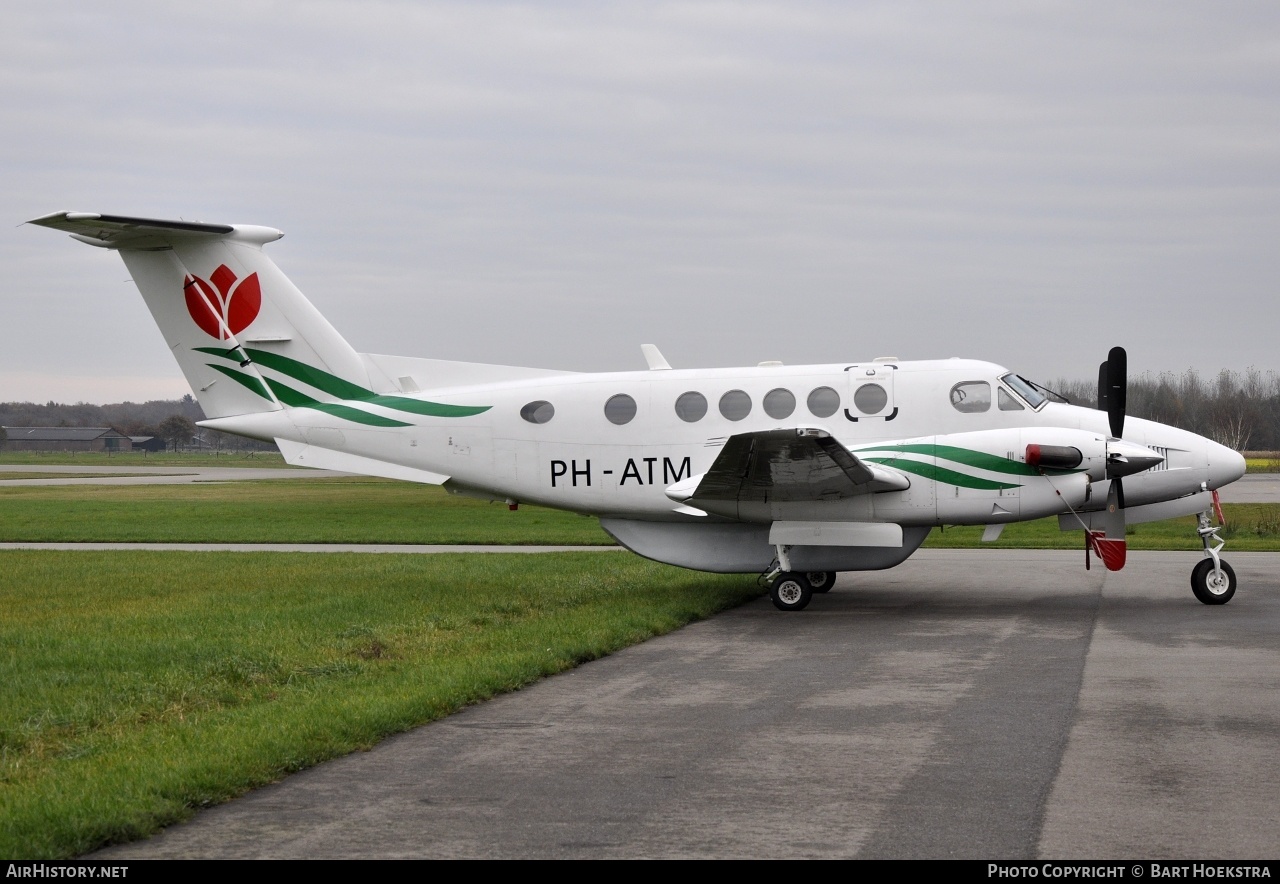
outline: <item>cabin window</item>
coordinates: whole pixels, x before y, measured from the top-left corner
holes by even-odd
[[[988,411],[991,404],[991,388],[989,383],[985,381],[965,381],[952,386],[950,393],[950,400],[952,404],[958,411],[966,413],[979,413]]]
[[[868,383],[859,387],[854,394],[854,404],[862,414],[873,415],[879,413],[884,409],[888,401],[888,395],[884,388],[878,384]]]
[[[533,424],[544,424],[550,421],[554,415],[554,407],[550,402],[543,400],[538,400],[529,403],[522,407],[520,414],[523,419]]]
[[[1016,411],[1025,410],[1024,406],[1020,403],[1009,393],[1004,388],[998,388],[998,408],[1002,411]]]
[[[707,400],[701,393],[694,391],[688,391],[677,398],[675,405],[675,410],[678,417],[687,422],[696,422],[700,420],[706,415],[708,408]]]
[[[720,398],[719,409],[722,416],[731,421],[740,421],[747,417],[750,413],[752,406],[751,397],[743,390],[732,390],[727,392]]]
[[[629,423],[635,416],[637,412],[637,405],[634,399],[626,394],[618,394],[609,398],[604,407],[604,414],[609,421],[616,425],[623,425]]]
[[[838,410],[840,403],[840,397],[836,390],[826,386],[816,388],[810,393],[807,399],[807,405],[810,412],[815,416],[821,418],[828,418]]]
[[[777,388],[768,392],[763,399],[763,408],[769,417],[779,420],[787,418],[794,412],[796,404],[795,396],[788,390],[783,388]]]

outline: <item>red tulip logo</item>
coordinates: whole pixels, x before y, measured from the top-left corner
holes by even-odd
[[[238,334],[250,325],[259,313],[262,299],[260,283],[256,272],[237,282],[236,274],[225,265],[220,265],[210,276],[209,281],[187,275],[184,282],[184,291],[187,308],[193,320],[209,336],[222,340]]]

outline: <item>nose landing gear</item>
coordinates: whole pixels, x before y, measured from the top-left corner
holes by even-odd
[[[1196,565],[1191,576],[1191,587],[1196,598],[1205,605],[1225,605],[1233,596],[1237,587],[1236,575],[1230,565],[1219,557],[1219,553],[1226,543],[1217,535],[1221,527],[1212,525],[1209,510],[1199,514],[1197,532],[1202,540],[1205,558]],[[1222,523],[1221,509],[1216,490],[1213,494],[1214,507]]]

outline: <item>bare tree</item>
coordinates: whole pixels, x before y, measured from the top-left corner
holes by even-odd
[[[196,427],[191,420],[180,414],[174,414],[162,421],[158,427],[161,437],[173,445],[174,451],[178,451],[183,444],[189,445],[196,431]]]

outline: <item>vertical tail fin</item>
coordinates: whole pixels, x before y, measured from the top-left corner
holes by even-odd
[[[283,236],[280,231],[265,227],[192,223],[62,211],[29,222],[69,232],[80,242],[118,250],[207,417],[213,418],[268,411],[320,401],[371,396],[369,372],[363,360],[266,255],[262,246]]]

